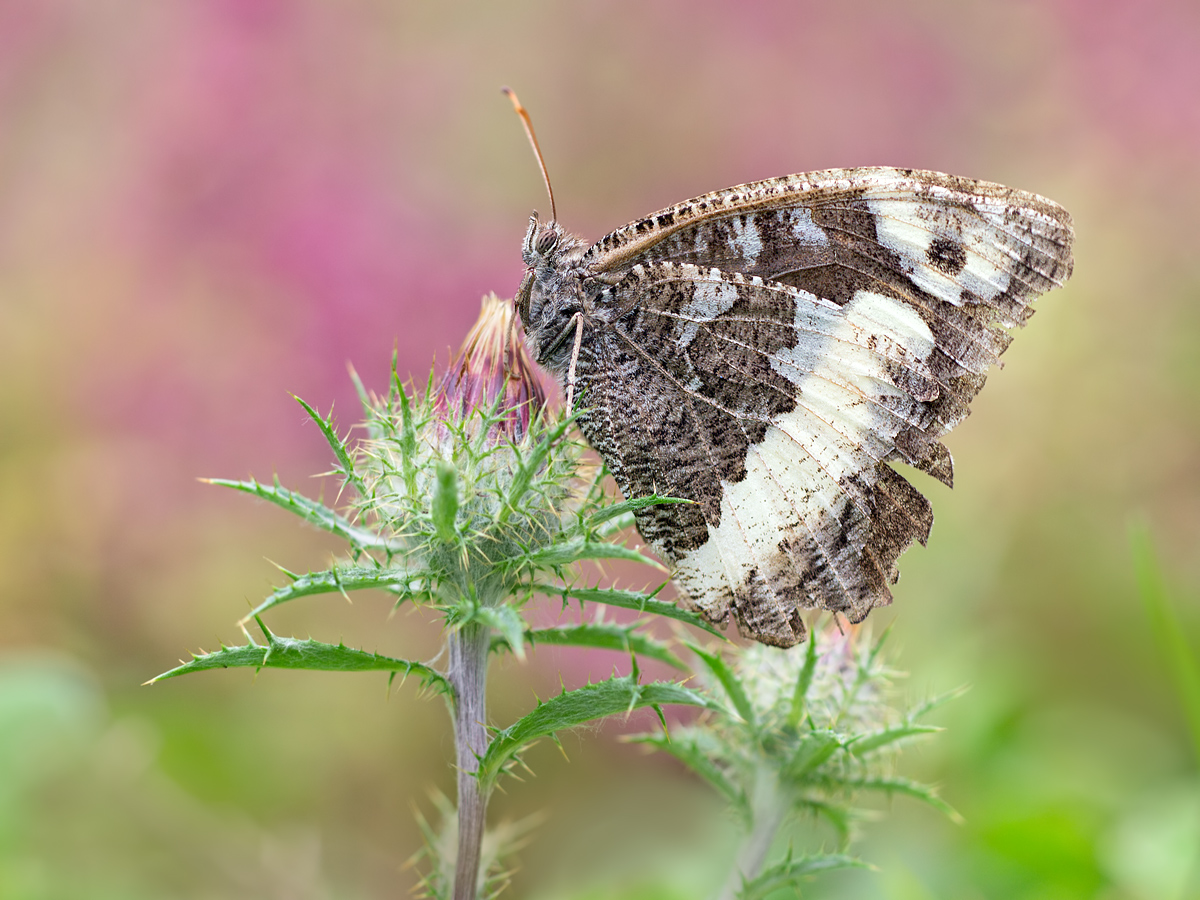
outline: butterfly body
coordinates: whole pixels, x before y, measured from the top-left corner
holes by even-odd
[[[890,169],[850,169],[784,177],[714,192],[632,222],[591,245],[534,215],[523,247],[527,272],[517,303],[532,354],[567,387],[571,379],[581,429],[606,462],[625,496],[668,495],[695,502],[644,508],[636,516],[640,532],[675,569],[685,602],[719,625],[733,618],[745,636],[786,647],[804,638],[803,610],[826,608],[859,622],[872,608],[890,602],[898,555],[915,541],[925,542],[933,522],[930,503],[889,465],[904,461],[950,484],[953,463],[939,439],[968,413],[967,405],[1010,340],[1006,328],[1024,323],[1034,297],[1067,279],[1071,268],[1071,219],[1060,207],[1033,194],[938,173]]]

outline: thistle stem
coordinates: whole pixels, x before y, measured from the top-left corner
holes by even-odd
[[[478,761],[487,748],[486,715],[486,679],[490,636],[488,627],[477,623],[469,623],[449,634],[449,665],[448,678],[455,690],[454,726],[457,763],[458,819],[458,842],[453,895],[454,900],[476,900],[487,803],[488,798],[476,776]]]
[[[740,848],[735,865],[717,900],[734,900],[738,897],[743,883],[756,877],[760,874],[771,846],[787,812],[787,804],[781,800],[779,793],[780,786],[773,772],[760,770],[756,779],[755,792],[752,805],[753,821],[752,829]]]

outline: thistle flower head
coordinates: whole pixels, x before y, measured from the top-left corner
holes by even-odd
[[[468,334],[459,353],[442,379],[436,391],[435,408],[438,417],[445,420],[465,421],[477,410],[488,413],[495,409],[499,414],[490,420],[488,438],[494,442],[504,440],[521,441],[529,432],[531,422],[546,406],[546,396],[536,373],[535,366],[519,334],[512,303],[491,294],[483,298],[479,318]]]
[[[448,371],[422,394],[395,379],[387,397],[365,397],[368,438],[360,442],[353,465],[360,477],[359,518],[387,536],[396,550],[387,564],[401,566],[441,604],[449,597],[470,598],[471,605],[496,605],[529,579],[528,555],[556,540],[562,529],[561,517],[575,483],[580,447],[565,434],[568,423],[546,414],[546,398],[533,363],[521,341],[511,302],[491,296],[483,298],[480,315]]]
[[[890,774],[899,743],[936,729],[915,721],[944,697],[911,709],[896,704],[891,681],[899,674],[888,667],[881,651],[883,640],[830,628],[817,632],[806,646],[784,651],[757,644],[724,656],[693,647],[701,664],[697,674],[714,696],[726,698],[691,725],[676,731],[669,742],[656,736],[641,739],[672,753],[701,773],[728,797],[749,825],[774,822],[803,811],[814,812],[834,827],[844,845],[859,814],[860,795],[903,793],[949,811],[930,788]]]
[[[847,736],[892,725],[902,717],[889,703],[894,673],[879,655],[877,642],[855,629],[843,632],[830,626],[817,635],[811,657],[808,649],[784,652],[758,644],[743,648],[734,661],[734,668],[760,721],[771,728],[788,721],[798,722],[796,704],[802,704],[803,714],[815,728],[828,729]],[[807,676],[807,685],[801,697],[796,696],[797,684]]]

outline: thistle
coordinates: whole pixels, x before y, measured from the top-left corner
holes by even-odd
[[[829,629],[813,635],[806,647],[783,651],[757,644],[737,650],[729,658],[693,645],[698,675],[712,702],[693,725],[674,730],[671,736],[643,735],[633,739],[674,755],[720,793],[743,824],[746,834],[719,900],[759,900],[786,886],[798,890],[802,880],[819,871],[865,865],[847,852],[859,820],[865,815],[859,803],[865,795],[903,795],[920,799],[956,818],[957,814],[928,787],[892,773],[897,749],[903,742],[940,730],[917,720],[954,694],[945,695],[908,710],[892,706],[892,680],[897,674],[887,666],[882,654],[883,638],[873,641],[864,634]],[[788,824],[804,815],[827,824],[836,836],[836,849],[794,853],[791,846],[769,866],[769,853]]]
[[[481,871],[487,800],[498,779],[532,742],[580,724],[641,707],[668,704],[706,705],[704,695],[671,681],[642,683],[636,657],[647,656],[684,668],[671,649],[633,625],[591,622],[549,629],[530,629],[521,612],[535,594],[633,609],[648,615],[661,615],[711,631],[698,617],[646,593],[579,584],[571,574],[571,564],[584,559],[626,559],[657,566],[653,560],[611,538],[631,523],[634,508],[677,500],[655,496],[617,502],[603,490],[604,471],[581,463],[582,444],[568,435],[573,419],[550,412],[515,326],[511,303],[489,296],[458,357],[439,382],[431,375],[423,395],[394,375],[387,395],[371,395],[354,376],[364,415],[363,436],[352,444],[339,435],[333,420],[299,400],[333,450],[337,473],[352,497],[348,510],[335,510],[273,482],[211,480],[276,504],[348,542],[347,556],[322,572],[284,573],[290,582],[274,591],[241,622],[249,643],[200,654],[154,680],[212,668],[238,666],[386,672],[414,676],[446,699],[454,726],[458,780],[457,841],[431,841],[425,889],[433,897],[473,900],[503,883],[496,869]],[[278,605],[307,596],[368,588],[389,590],[398,606],[409,601],[431,607],[443,615],[447,668],[317,641],[279,637],[270,632],[262,617]],[[600,647],[631,655],[632,673],[568,691],[544,701],[508,728],[489,728],[486,707],[486,669],[493,653],[505,649],[522,658],[526,646],[539,643]],[[256,621],[265,642],[256,641],[245,626]],[[439,851],[454,844],[454,860]]]

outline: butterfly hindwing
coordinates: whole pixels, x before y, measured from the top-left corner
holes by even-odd
[[[863,168],[791,176],[708,194],[629,224],[588,247],[566,234],[557,252],[533,253],[536,221],[526,242],[532,317],[525,325],[536,353],[576,310],[585,322],[575,372],[583,432],[606,460],[625,496],[668,495],[691,498],[696,504],[649,507],[638,514],[640,532],[678,569],[677,581],[691,604],[715,623],[735,618],[743,634],[784,647],[804,638],[803,609],[839,610],[855,621],[889,600],[898,556],[915,541],[925,542],[932,524],[931,505],[889,463],[903,460],[951,484],[953,463],[939,439],[967,414],[967,406],[1009,342],[1006,328],[1025,322],[1031,299],[1070,276],[1070,216],[1050,201],[1005,187],[927,172]],[[560,343],[538,358],[565,381],[567,353]]]
[[[874,606],[887,601],[894,560],[913,540],[925,540],[932,518],[926,501],[883,463],[897,457],[896,436],[934,421],[920,402],[895,382],[937,388],[924,362],[934,343],[921,318],[897,300],[858,301],[843,307],[786,285],[685,264],[639,265],[609,291],[608,304],[632,304],[632,311],[581,346],[577,376],[585,408],[580,426],[608,462],[627,497],[656,493],[693,498],[695,506],[655,506],[639,512],[639,529],[678,569],[678,581],[695,607],[717,623],[734,616],[744,632],[764,642],[789,645],[803,637],[802,609],[836,609],[857,622]]]

